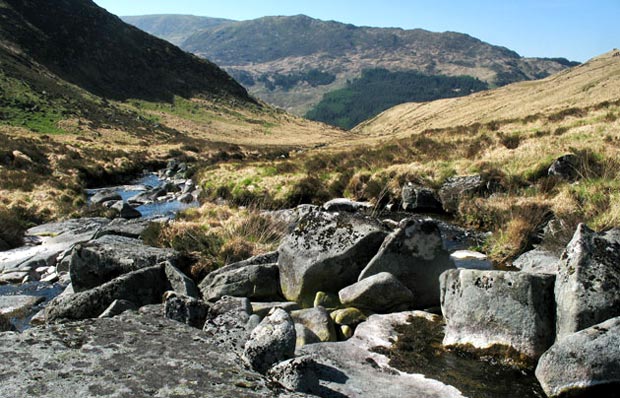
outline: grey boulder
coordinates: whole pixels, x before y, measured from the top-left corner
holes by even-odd
[[[233,264],[214,271],[207,275],[199,285],[200,290],[204,298],[210,301],[214,301],[224,296],[246,297],[256,300],[276,300],[281,299],[279,273],[278,265],[274,263],[270,264],[254,264],[243,266],[237,264]]]
[[[143,215],[139,211],[135,209],[127,203],[123,201],[119,201],[110,207],[115,210],[116,210],[121,218],[126,219],[134,219],[139,218]]]
[[[560,264],[560,259],[550,252],[540,249],[534,249],[521,255],[512,262],[513,267],[519,268],[522,272],[538,273],[557,274]]]
[[[556,326],[558,339],[575,332],[620,315],[620,228],[613,229],[603,233],[596,233],[584,225],[580,224],[562,256],[562,260],[557,277],[555,288],[555,297],[557,304],[557,315]]]
[[[438,195],[445,211],[453,213],[457,211],[462,200],[480,193],[484,191],[486,187],[486,183],[480,175],[471,175],[469,176],[458,176],[449,178],[442,186],[439,190]]]
[[[310,330],[313,334],[317,336],[319,340],[324,342],[331,341],[336,341],[337,337],[333,321],[327,311],[322,306],[313,308],[291,311],[291,317],[295,323],[301,324]]]
[[[311,211],[298,222],[296,228],[285,237],[279,248],[279,258],[278,263],[282,293],[287,300],[296,301],[306,307],[312,306],[317,291],[337,292],[342,288],[355,282],[360,272],[377,251],[386,235],[386,229],[376,221],[359,215],[344,212],[338,213]]]
[[[233,351],[241,353],[249,335],[249,329],[254,328],[250,321],[250,317],[252,314],[252,309],[250,301],[246,298],[241,298],[225,296],[216,302],[211,304],[208,315],[203,327],[203,331],[207,333],[210,337],[218,341]]]
[[[344,305],[369,310],[380,313],[387,313],[407,309],[413,306],[414,300],[414,294],[396,278],[391,274],[387,272],[382,272],[368,277],[352,285],[340,290],[339,295],[340,302]]]
[[[412,292],[415,297],[414,308],[421,309],[439,305],[439,276],[446,270],[456,268],[449,254],[444,248],[441,234],[438,224],[432,220],[421,220],[412,218],[401,221],[400,228],[391,233],[384,241],[379,251],[370,261],[359,276],[359,281],[374,275],[384,272],[390,273]]]
[[[177,294],[176,292],[171,291],[164,293],[164,313],[166,318],[172,319],[186,324],[193,327],[201,329],[204,325],[209,311],[209,305],[203,301],[196,298]]]
[[[403,210],[414,212],[442,212],[442,205],[437,198],[436,193],[431,189],[415,185],[411,183],[406,183],[401,190],[401,205]]]
[[[101,190],[97,192],[90,198],[91,203],[96,204],[100,204],[104,202],[111,201],[115,201],[122,200],[122,197],[116,191],[112,190]]]
[[[601,397],[613,397],[618,396],[618,385],[620,381],[620,317],[616,317],[573,334],[566,335],[563,339],[556,342],[540,359],[535,373],[545,392],[550,397],[566,396]]]
[[[195,298],[199,298],[200,296],[199,292],[193,280],[186,276],[183,272],[169,262],[167,260],[164,264],[164,270],[168,281],[172,290],[178,294]]]
[[[268,377],[281,385],[285,388],[292,391],[311,393],[318,393],[320,389],[319,379],[317,375],[318,366],[312,357],[307,355],[301,357],[293,358],[279,363],[272,367],[267,373]]]
[[[555,160],[551,165],[548,170],[548,176],[555,176],[567,180],[573,180],[579,176],[578,167],[578,159],[576,155],[572,154],[568,154],[560,157]]]
[[[242,356],[243,361],[251,368],[263,374],[264,374],[276,363],[292,358],[294,355],[296,338],[294,322],[289,314],[282,309],[276,308],[270,315],[263,319],[259,325],[252,331],[249,340],[246,342]]]
[[[511,348],[523,356],[527,365],[540,356],[554,341],[554,300],[553,293],[554,275],[533,274],[518,272],[472,270],[460,269],[447,271],[441,275],[442,309],[446,323],[445,337],[443,343],[447,346],[472,346],[477,349],[483,350],[505,347]],[[498,358],[508,363],[517,358]]]

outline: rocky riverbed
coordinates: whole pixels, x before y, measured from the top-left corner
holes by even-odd
[[[491,270],[480,254],[461,250],[471,246],[476,236],[440,220],[417,216],[397,221],[366,216],[364,205],[340,200],[321,207],[305,206],[269,214],[289,221],[290,230],[277,251],[225,266],[197,282],[187,277],[188,260],[175,251],[147,246],[139,238],[150,222],[168,222],[164,219],[80,219],[40,226],[28,231],[40,243],[0,254],[0,278],[13,284],[1,299],[0,325],[6,332],[0,334],[1,396],[115,396],[176,396],[465,397],[493,397],[587,396],[593,391],[611,394],[619,381],[620,229],[597,233],[581,224],[561,259],[539,250],[528,253],[514,263],[521,271]],[[20,333],[30,313],[44,307],[31,321],[34,326]],[[48,293],[31,294],[28,287],[45,285]],[[49,301],[62,288],[65,292]]]

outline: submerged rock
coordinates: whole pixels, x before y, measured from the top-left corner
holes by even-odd
[[[549,397],[568,396],[591,397],[611,397],[618,396],[618,386],[620,382],[620,317],[616,317],[573,334],[569,334],[557,342],[546,352],[541,356],[536,369],[536,376],[540,382],[545,392]]]
[[[384,227],[375,220],[349,213],[334,213],[318,211],[312,211],[301,219],[293,232],[287,235],[280,246],[278,262],[282,292],[287,300],[296,301],[307,307],[312,306],[317,291],[335,292],[355,282],[361,270],[377,251],[387,232]]]
[[[461,269],[447,271],[441,275],[442,309],[446,323],[444,345],[451,346],[471,347],[496,356],[508,355],[525,356],[527,362],[534,362],[554,341],[554,300],[553,293],[554,275],[540,275],[517,272],[468,270]],[[513,358],[499,358],[508,362]]]

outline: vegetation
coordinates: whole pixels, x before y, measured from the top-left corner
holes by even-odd
[[[287,75],[278,73],[272,74],[264,74],[259,77],[258,81],[264,84],[268,90],[272,91],[278,88],[288,91],[296,85],[304,82],[313,87],[332,84],[336,78],[335,75],[315,69],[312,69],[307,71]]]
[[[327,123],[346,129],[350,129],[361,122],[371,118],[383,111],[395,105],[406,102],[420,102],[467,95],[479,91],[487,89],[487,84],[477,79],[467,76],[452,77],[439,75],[430,76],[417,72],[392,72],[385,69],[371,69],[363,71],[362,76],[348,83],[345,88],[330,92],[324,96],[322,101],[305,115],[310,119]]]

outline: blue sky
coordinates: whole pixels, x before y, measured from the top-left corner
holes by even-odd
[[[94,0],[97,4],[118,15],[175,14],[189,14],[243,20],[270,15],[287,15],[304,14],[324,20],[334,20],[364,26],[420,28],[438,32],[451,31],[466,33],[490,43],[507,47],[524,56],[551,57],[565,57],[572,60],[583,61],[620,46],[620,0],[405,0],[228,0],[222,1],[202,0]]]

